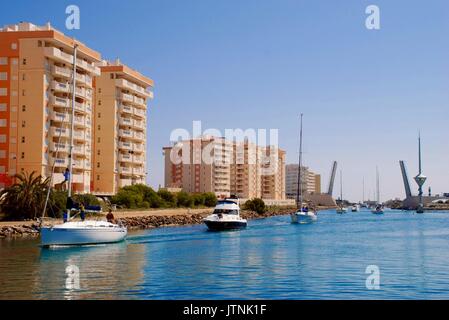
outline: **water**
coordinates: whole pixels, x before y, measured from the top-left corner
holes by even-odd
[[[319,212],[318,222],[311,225],[291,225],[289,215],[250,221],[247,230],[227,232],[207,232],[204,225],[164,228],[130,233],[127,242],[110,245],[48,249],[40,249],[38,240],[0,240],[0,299],[247,299],[449,299],[449,212],[437,212],[421,215],[399,211],[387,211],[384,216],[373,215],[369,211],[339,215],[332,211]],[[377,265],[380,270],[380,290],[367,290],[365,269],[369,265]],[[66,286],[66,268],[69,264],[78,266],[80,273],[80,290]]]

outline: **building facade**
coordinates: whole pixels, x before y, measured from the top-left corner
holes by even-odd
[[[122,187],[138,183],[145,183],[146,173],[146,119],[148,99],[153,97],[152,91],[153,81],[134,70],[117,61],[113,63],[104,62],[100,67],[101,75],[95,78],[95,86],[96,94],[95,99],[94,136],[93,143],[94,147],[93,164],[94,168],[93,183],[93,189],[95,193],[114,194]]]
[[[280,200],[285,199],[285,151],[272,147],[261,147],[248,142],[237,143],[228,141],[223,138],[211,137],[201,137],[201,138],[183,141],[173,146],[163,148],[165,160],[165,188],[181,188],[187,192],[213,192],[219,197],[227,197],[232,194],[245,199],[257,197],[267,199]]]
[[[94,126],[98,114],[96,100],[95,83],[103,81],[101,56],[98,52],[52,28],[49,24],[39,27],[29,23],[20,23],[16,25],[4,26],[0,31],[0,188],[12,183],[14,174],[22,172],[34,172],[48,178],[53,172],[53,184],[57,187],[64,179],[63,173],[69,164],[72,106],[72,89],[74,66],[74,46],[77,45],[77,55],[75,75],[74,109],[72,162],[72,187],[75,192],[87,193],[93,191],[95,177],[105,175],[104,171],[98,174],[96,166],[100,160],[94,163],[94,134]],[[104,129],[110,129],[110,140],[120,142],[126,133],[117,129],[110,123],[104,123]],[[103,155],[111,152],[108,159],[116,159],[116,150],[105,149]],[[114,114],[115,105],[110,105],[110,110],[103,113],[105,118],[109,114]],[[143,122],[146,108],[142,104],[134,106],[143,112]],[[97,191],[110,191],[109,186],[101,185]],[[138,130],[144,137],[138,141],[145,142],[145,130]],[[152,86],[152,82],[145,83],[136,81],[137,84]],[[139,181],[144,181],[139,171]],[[127,76],[123,75],[123,79],[128,80]],[[132,94],[141,97],[146,101],[142,95]],[[105,169],[110,164],[104,164]]]
[[[301,179],[302,189],[304,193],[313,194],[321,194],[321,176],[313,172],[307,167],[302,167],[301,172]],[[286,194],[287,198],[291,199],[295,199],[297,195],[298,185],[298,164],[289,164],[285,166],[286,174],[285,184]]]

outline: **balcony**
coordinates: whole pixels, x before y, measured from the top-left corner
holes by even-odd
[[[85,141],[86,137],[85,133],[84,131],[80,131],[76,130],[77,131],[74,131],[73,137],[76,141],[77,140]]]
[[[119,182],[119,187],[123,187],[127,186],[132,185],[132,181],[134,180],[131,179],[120,179]]]
[[[55,65],[53,66],[52,67],[52,71],[53,75],[66,78],[67,79],[71,79],[71,77],[72,71],[68,68],[60,67]]]
[[[125,126],[132,126],[133,122],[133,120],[129,118],[125,118],[121,117],[119,120],[119,124]]]
[[[64,158],[54,158],[52,157],[53,162],[56,168],[57,167],[62,167],[67,168],[68,166],[68,159]]]
[[[134,155],[133,158],[133,162],[138,164],[142,164],[144,161],[144,157],[139,155]]]
[[[77,66],[81,68],[82,68],[90,73],[95,74],[93,75],[98,76],[101,74],[100,69],[100,68],[95,66],[92,64],[87,62],[87,61],[77,58]]]
[[[134,146],[134,151],[139,152],[143,152],[144,150],[144,145],[142,144],[135,143]]]
[[[119,132],[120,137],[123,138],[131,138],[129,139],[133,138],[133,132],[129,130],[126,130],[120,129]]]
[[[119,173],[122,174],[131,175],[131,169],[133,168],[129,167],[120,166],[119,169]]]
[[[134,132],[133,137],[134,135],[134,139],[141,141],[143,141],[145,139],[145,135],[141,132]]]
[[[50,99],[50,103],[55,106],[58,107],[66,108],[70,108],[70,103],[69,99],[65,98],[57,97],[53,95],[52,95]]]
[[[70,87],[68,83],[64,83],[53,80],[51,84],[51,89],[52,89],[56,92],[70,93]]]
[[[64,153],[69,153],[69,144],[61,143],[51,142],[50,147],[51,152]]]
[[[140,106],[146,107],[146,103],[145,99],[138,97],[134,97],[134,103]]]
[[[124,88],[128,90],[132,91],[137,94],[139,94],[145,97],[150,97],[152,94],[152,92],[148,90],[147,90],[143,87],[140,86],[125,79],[116,79],[115,84],[119,87]]]
[[[50,131],[53,137],[58,137],[60,136],[65,138],[69,138],[70,136],[70,131],[68,129],[62,128],[51,127]]]
[[[75,102],[75,110],[79,112],[85,113],[86,111],[86,104],[77,102]]]
[[[84,156],[85,154],[85,149],[83,145],[75,145],[73,148],[73,152],[74,154]]]
[[[131,154],[119,154],[119,161],[122,162],[132,162],[132,158]]]
[[[120,112],[131,115],[133,114],[133,107],[124,105],[120,105],[119,108]]]
[[[133,148],[133,144],[130,142],[125,142],[121,141],[123,142],[119,142],[119,148],[125,150],[132,150]]]
[[[83,128],[87,127],[86,119],[82,116],[75,116],[74,120],[74,124],[80,127],[85,127]]]
[[[145,125],[143,121],[139,120],[133,120],[132,126],[135,128],[142,130],[146,129],[145,128]]]
[[[72,162],[73,169],[84,169],[84,161],[82,160],[75,160],[75,158]]]
[[[54,112],[52,112],[50,118],[51,120],[59,122],[67,122],[67,124],[70,120],[70,117],[68,113]]]
[[[44,55],[50,58],[50,59],[69,64],[73,64],[73,55],[71,55],[61,51],[60,49],[53,47],[44,47],[43,49]]]
[[[120,93],[118,96],[118,99],[120,99],[125,102],[132,103],[134,102],[133,96],[129,94],[124,93]]]
[[[140,109],[136,108],[134,108],[134,115],[138,116],[139,117],[144,118],[146,114],[145,110]]]

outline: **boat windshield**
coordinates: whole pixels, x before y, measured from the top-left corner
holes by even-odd
[[[213,213],[214,214],[232,214],[236,215],[238,214],[238,210],[222,209],[215,209]]]

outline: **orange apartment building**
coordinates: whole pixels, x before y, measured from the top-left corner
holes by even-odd
[[[272,147],[260,147],[250,142],[238,143],[228,141],[222,138],[210,137],[204,137],[196,139],[187,140],[170,147],[163,148],[165,160],[165,188],[181,188],[187,192],[213,192],[219,197],[226,197],[232,194],[245,199],[258,197],[266,199],[277,200],[285,200],[285,151]],[[172,153],[177,154],[181,159],[183,150],[189,150],[189,160],[185,156],[184,161],[177,163],[172,162]],[[212,164],[202,162],[204,153],[211,154]],[[196,142],[198,147],[193,147]],[[183,148],[187,144],[187,148]]]
[[[49,24],[39,27],[29,23],[14,24],[0,29],[0,188],[11,183],[13,175],[20,172],[35,172],[47,178],[54,170],[53,181],[55,185],[63,181],[63,172],[68,166],[70,135],[70,123],[72,107],[72,85],[74,44],[78,44],[76,75],[74,131],[72,185],[74,192],[90,192],[95,189],[102,193],[113,192],[117,189],[106,188],[106,184],[100,184],[94,189],[97,176],[106,180],[108,176],[116,176],[110,160],[116,160],[119,168],[118,152],[107,147],[99,153],[105,155],[110,152],[108,157],[94,159],[94,148],[99,146],[93,142],[95,133],[105,141],[122,142],[120,126],[116,127],[110,122],[104,121],[107,116],[116,114],[118,106],[106,98],[100,112],[105,118],[96,119],[98,114],[95,98],[95,83],[100,83],[105,93],[121,87],[115,82],[106,84],[104,79],[110,75],[105,66],[105,75],[101,74],[104,63],[98,52],[52,28]],[[145,124],[146,112],[146,105],[136,103],[132,106],[142,111],[131,119],[140,120],[132,123],[138,133],[134,141],[140,141],[140,147],[145,144],[146,138],[145,131],[135,126]],[[125,71],[119,71],[118,79],[130,80],[133,85],[152,86],[153,82],[132,70],[131,74],[137,76],[137,81],[127,77]],[[132,96],[141,97],[145,103],[152,94],[147,91],[142,95],[132,93],[132,87],[121,91]],[[145,181],[143,165],[136,165],[138,181]],[[94,125],[97,121],[104,131],[94,131]],[[103,171],[96,172],[98,162],[98,169],[111,168],[111,172],[107,174]],[[124,65],[122,70],[128,70]]]

